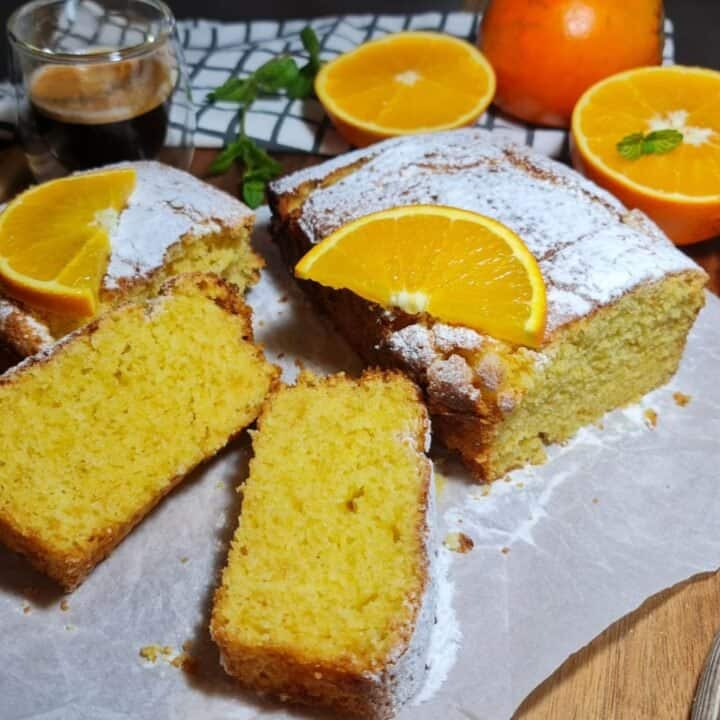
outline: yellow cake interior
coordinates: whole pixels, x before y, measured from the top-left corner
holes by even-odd
[[[564,441],[573,435],[578,428],[598,420],[607,411],[636,401],[652,389],[668,381],[677,368],[687,334],[703,302],[704,276],[694,272],[671,276],[659,282],[638,288],[618,301],[558,331],[555,337],[543,350],[543,357],[537,365],[529,354],[497,345],[493,350],[501,382],[497,395],[506,393],[518,403],[487,439],[489,447],[478,454],[463,437],[450,435],[449,444],[465,451],[466,458],[484,466],[483,472],[493,478],[527,462],[539,463],[545,460],[544,443]],[[466,359],[472,367],[481,367],[487,360],[482,353],[469,353]]]
[[[232,545],[213,614],[213,634],[222,644],[280,651],[300,661],[323,663],[341,662],[350,670],[363,671],[384,666],[392,649],[411,627],[426,576],[425,521],[429,468],[422,454],[426,419],[413,384],[398,375],[374,373],[358,382],[339,376],[324,383],[305,376],[296,387],[280,390],[269,402],[253,438],[254,456],[243,492],[242,517]]]
[[[128,299],[142,301],[155,296],[168,279],[181,274],[200,272],[214,273],[237,286],[243,293],[256,281],[263,262],[250,245],[250,227],[245,224],[198,236],[189,236],[169,247],[165,254],[163,263],[150,278],[136,283],[121,291],[101,289],[99,314]],[[87,318],[81,319],[56,316],[49,313],[35,313],[37,317],[46,322],[53,337],[59,338],[87,322]]]
[[[127,305],[101,317],[96,325],[85,328],[43,359],[0,378],[0,412],[5,419],[0,426],[0,522],[46,552],[69,556],[84,555],[154,502],[196,464],[217,451],[235,433],[253,421],[277,372],[250,341],[249,316],[237,297],[214,278],[202,280],[183,278],[170,294],[159,297],[147,305]]]

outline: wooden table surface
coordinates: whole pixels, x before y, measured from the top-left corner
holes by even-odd
[[[514,720],[677,720],[689,717],[696,684],[714,635],[720,628],[720,573],[713,573],[685,582],[650,599],[634,612],[622,619],[570,658],[523,702]],[[710,288],[720,295],[720,238],[684,249],[711,275]],[[314,163],[318,159],[305,155],[285,155],[278,157],[287,172]],[[191,170],[203,178],[215,152],[202,150],[197,152]],[[237,192],[237,175],[233,172],[221,177],[208,179],[214,184],[231,192]],[[11,150],[0,153],[0,166],[5,171],[17,151]],[[8,189],[0,175],[0,200]]]

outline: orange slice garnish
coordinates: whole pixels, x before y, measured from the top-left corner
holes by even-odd
[[[351,144],[364,146],[381,139],[400,135],[455,128],[471,124],[481,115],[492,101],[495,91],[495,76],[491,66],[479,50],[468,43],[448,35],[428,32],[402,32],[366,43],[323,66],[317,76],[315,86],[317,95],[341,135]]]
[[[537,347],[543,342],[546,319],[546,296],[545,285],[537,262],[521,239],[507,227],[495,220],[469,211],[441,206],[410,205],[370,214],[341,227],[310,250],[295,267],[298,278],[312,280],[329,287],[348,289],[366,299],[386,307],[396,307],[412,314],[425,313],[441,321],[470,328],[512,343]]]
[[[73,176],[52,181],[34,187],[15,198],[0,215],[0,284],[4,292],[34,308],[68,316],[89,317],[96,312],[100,288],[110,255],[110,233],[135,186],[136,172],[130,168]]]
[[[669,66],[634,69],[615,75],[594,85],[581,98],[575,108],[572,121],[573,159],[576,166],[592,179],[617,196],[627,207],[643,209],[678,244],[692,243],[720,234],[720,72],[695,67]],[[682,134],[682,142],[671,151],[645,154],[632,159],[622,156],[616,144],[630,135],[675,129]]]

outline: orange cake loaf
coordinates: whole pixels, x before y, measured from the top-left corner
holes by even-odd
[[[212,611],[211,634],[219,647],[224,668],[248,688],[293,702],[332,708],[342,717],[389,718],[419,687],[425,675],[425,658],[434,616],[435,596],[431,570],[433,507],[432,467],[424,453],[429,443],[429,422],[417,388],[400,373],[370,371],[357,381],[340,375],[322,379],[303,374],[295,387],[282,388],[268,399],[253,435],[254,456],[243,492],[242,512]]]
[[[504,223],[522,239],[538,263],[547,291],[547,327],[539,349],[514,345],[463,327],[451,326],[426,315],[410,315],[398,309],[380,307],[349,292],[303,281],[305,289],[367,363],[402,369],[424,388],[436,434],[451,448],[457,449],[479,480],[492,480],[525,463],[545,460],[544,443],[566,441],[580,426],[595,421],[605,412],[634,401],[672,376],[678,365],[689,329],[704,301],[705,272],[679,251],[643,213],[627,210],[620,202],[564,165],[476,128],[390,140],[279,179],[272,186],[273,233],[290,269],[315,244],[346,223],[376,211],[411,204],[452,206],[485,215]]]
[[[72,590],[172,488],[199,463],[215,454],[227,441],[254,420],[278,373],[252,341],[250,313],[234,287],[212,275],[194,274],[172,279],[161,290],[159,296],[143,303],[128,303],[108,312],[0,377],[0,541],[28,557],[34,566]]]
[[[187,272],[214,272],[243,290],[256,281],[262,261],[251,248],[249,238],[254,222],[254,213],[238,200],[187,173],[157,162],[141,161],[104,167],[97,171],[128,167],[136,171],[136,184],[126,206],[120,213],[110,233],[110,256],[106,274],[100,289],[100,312],[130,299],[140,300],[153,296],[170,277]],[[73,320],[28,307],[8,296],[4,297],[0,286],[0,341],[22,356],[28,356],[48,347],[56,340],[90,319]]]

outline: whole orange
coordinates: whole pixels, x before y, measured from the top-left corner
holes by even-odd
[[[494,68],[497,78],[496,105],[506,112],[531,123],[568,128],[574,105],[585,90],[597,81],[620,71],[640,66],[660,64],[662,58],[663,38],[663,0],[491,0],[482,20],[479,45]]]

